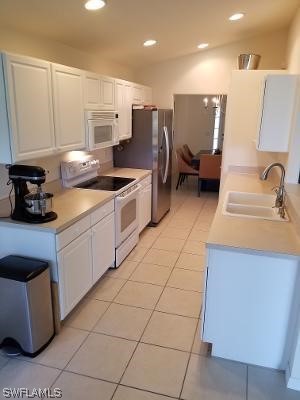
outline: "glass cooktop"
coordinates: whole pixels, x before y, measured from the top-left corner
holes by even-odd
[[[82,183],[75,186],[76,188],[91,189],[98,190],[117,191],[121,189],[131,183],[132,182],[136,180],[132,178],[128,178],[113,176],[98,176],[96,177],[91,179],[83,182]]]

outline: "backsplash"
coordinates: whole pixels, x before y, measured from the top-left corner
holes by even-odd
[[[42,167],[50,173],[47,176],[47,182],[51,182],[60,179],[60,164],[62,160],[68,159],[72,156],[74,156],[75,152],[69,152],[58,155],[39,159],[28,160],[20,162],[20,164],[37,165]],[[105,170],[105,167],[111,163],[111,167],[113,158],[112,148],[107,148],[94,151],[90,153],[100,160],[101,169]],[[8,172],[4,164],[0,164],[0,200],[8,197],[11,186],[7,186],[8,176]]]

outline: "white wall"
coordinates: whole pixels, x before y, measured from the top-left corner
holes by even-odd
[[[237,58],[240,53],[249,52],[257,53],[262,55],[260,69],[280,69],[286,67],[286,56],[287,30],[282,30],[263,36],[255,37],[228,45],[213,49],[178,58],[154,65],[150,65],[146,68],[139,70],[136,75],[137,80],[152,87],[153,89],[153,100],[158,106],[167,107],[173,107],[173,94],[206,94],[222,93],[227,94],[230,82],[232,70],[237,68]]]
[[[21,33],[0,27],[0,50],[4,50],[16,53],[44,59],[49,61],[67,65],[119,78],[134,81],[134,71],[133,69],[102,58],[89,53],[84,52],[58,42],[44,38],[28,34]]]
[[[288,68],[290,73],[300,74],[300,7],[292,22],[288,38]],[[291,181],[297,178],[300,168],[300,101],[299,98],[295,119],[295,131],[291,142],[288,162],[289,164],[288,177]],[[287,382],[289,387],[300,391],[300,317],[299,322],[295,336],[294,349],[293,347],[294,354],[292,354],[289,364],[289,371],[287,371]]]

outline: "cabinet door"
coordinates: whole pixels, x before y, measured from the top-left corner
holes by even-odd
[[[110,267],[114,264],[115,256],[115,225],[114,212],[96,224],[92,229],[92,238],[93,260],[93,283],[95,283],[107,270]]]
[[[100,80],[98,75],[86,72],[84,82],[85,104],[85,108],[89,110],[100,109],[101,107],[101,95],[102,91],[101,86],[101,80]]]
[[[55,64],[52,64],[54,101],[54,106],[55,126],[57,149],[60,151],[76,150],[85,148],[85,136],[84,113],[83,88],[83,75],[81,71],[77,69]]]
[[[264,89],[258,142],[258,150],[276,152],[288,152],[289,146],[289,140],[294,109],[297,84],[298,78],[294,75],[269,75],[266,79]]]
[[[140,192],[139,216],[139,233],[146,227],[151,220],[151,213],[152,193],[152,186],[151,184],[144,187],[142,188]]]
[[[152,88],[145,86],[144,89],[144,104],[148,104],[146,105],[152,104]]]
[[[92,245],[91,230],[88,230],[68,245],[58,253],[59,290],[60,294],[61,320],[65,318],[67,314],[71,311],[92,286]]]
[[[124,93],[124,103],[126,126],[126,139],[128,139],[132,137],[132,114],[133,94],[133,89],[131,85],[129,84],[125,84]]]
[[[124,105],[124,87],[123,83],[119,82],[116,82],[115,89],[115,100],[116,110],[118,114],[119,135],[119,140],[124,140],[126,137],[126,117]]]
[[[115,83],[114,79],[106,77],[102,77],[101,81],[102,95],[102,108],[105,109],[110,110],[114,110],[115,108]]]
[[[51,74],[50,63],[43,61],[27,57],[5,54],[3,56],[7,95],[8,106],[10,125],[12,160],[17,161],[40,157],[54,153],[54,130],[52,101]]]
[[[128,139],[132,137],[132,86],[128,83],[124,81],[116,81],[115,91],[116,109],[118,113],[119,117],[119,140],[124,140]]]
[[[142,86],[138,85],[135,85],[133,88],[133,103],[136,104],[143,104],[144,97],[143,94],[143,90]]]

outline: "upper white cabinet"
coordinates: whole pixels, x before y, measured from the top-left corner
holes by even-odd
[[[1,141],[0,162],[7,163],[49,155],[53,153],[55,145],[52,102],[51,75],[51,70],[50,63],[32,58],[9,54],[2,54],[4,73],[0,70],[0,88],[1,128],[0,135]],[[6,90],[6,100],[5,95],[4,87]],[[2,68],[2,62],[0,68]]]
[[[119,80],[70,67],[20,55],[1,53],[0,76],[0,163],[11,163],[48,156],[59,152],[86,149],[86,132],[84,110],[115,110],[119,113],[120,141],[132,137],[132,103],[151,103],[151,89],[147,87],[130,82]]]
[[[152,89],[149,87],[141,85],[135,84],[133,84],[133,103],[136,104],[151,104],[152,102]]]
[[[134,85],[133,88],[133,103],[136,104],[143,104],[144,102],[144,94],[143,87],[140,85]]]
[[[128,139],[132,137],[132,114],[133,92],[133,88],[131,83],[121,80],[116,80],[115,88],[116,110],[118,112],[119,120],[119,140],[124,140]]]
[[[85,109],[92,110],[115,110],[115,83],[114,79],[107,77],[102,76],[89,72],[85,72],[84,90],[85,92]]]
[[[259,124],[259,131],[257,143],[257,149],[261,151],[280,152],[288,152],[289,146],[289,140],[293,119],[298,80],[297,75],[268,75],[264,82],[262,98],[261,113]]]
[[[152,105],[152,88],[145,86],[144,89],[144,104],[150,105],[151,103]]]
[[[85,138],[84,109],[83,88],[83,74],[81,70],[56,64],[52,64],[52,74],[54,101],[54,118],[55,124],[56,142],[58,151],[64,151],[82,149],[86,147]]]

